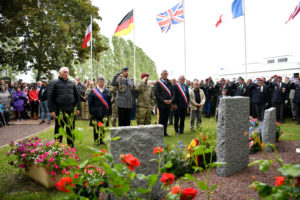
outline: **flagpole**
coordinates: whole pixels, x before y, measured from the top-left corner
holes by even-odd
[[[136,54],[135,56],[136,52],[136,50],[135,41],[136,43],[135,38],[135,31],[136,27],[135,20],[135,9],[133,9],[133,24],[134,28],[133,26],[134,32],[134,85],[136,82]]]
[[[247,0],[243,0],[244,17],[244,39],[245,55],[245,78],[247,81],[247,44],[246,29],[246,12],[245,7],[246,9],[245,2]]]
[[[90,54],[91,60],[91,78],[93,81],[93,73],[92,75],[93,71],[92,58],[92,43],[93,39],[92,34],[92,14],[90,18],[91,24],[91,46],[90,44],[91,48],[91,56]]]
[[[183,0],[183,6],[184,20],[184,73],[186,79],[186,17],[185,13],[186,15],[185,10],[185,1]]]

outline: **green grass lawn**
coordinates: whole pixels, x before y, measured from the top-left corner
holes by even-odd
[[[10,148],[7,146],[0,149],[0,199],[7,200],[24,200],[47,199],[52,200],[63,199],[64,195],[63,193],[59,192],[55,189],[46,189],[42,186],[36,183],[26,176],[18,169],[13,168],[8,165],[8,160],[6,153]],[[93,145],[93,136],[92,127],[88,126],[89,121],[76,120],[76,127],[83,128],[84,139],[80,143],[76,142],[75,145],[79,157],[82,161],[90,157],[89,151],[87,149],[87,145]],[[185,134],[181,135],[176,135],[173,126],[169,125],[168,128],[168,132],[172,137],[165,137],[165,144],[174,145],[174,146],[179,145],[177,141],[182,141],[184,145],[188,145],[192,139],[196,137],[195,133],[191,133],[189,129],[189,118],[186,118],[185,127]],[[293,121],[289,120],[286,120],[286,124],[282,124],[282,129],[283,133],[280,140],[300,140],[300,126]],[[216,123],[215,118],[205,119],[204,117],[201,132],[207,135],[212,144],[216,144]],[[53,139],[53,127],[36,135],[43,139]],[[136,125],[134,120],[132,125]],[[154,123],[154,117],[153,119],[153,125]]]

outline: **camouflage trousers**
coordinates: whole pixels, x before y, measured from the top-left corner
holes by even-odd
[[[116,127],[118,116],[118,108],[114,105],[116,104],[112,104],[112,110],[111,121],[112,127]]]
[[[87,106],[86,102],[81,102],[81,106],[82,114],[81,112],[82,119],[87,120],[90,118],[88,104]]]
[[[151,124],[151,108],[137,107],[136,112],[137,125],[147,125]]]

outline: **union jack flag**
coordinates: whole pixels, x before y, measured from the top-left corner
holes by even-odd
[[[292,20],[296,17],[300,10],[300,2],[299,2],[294,11],[290,16],[288,20],[285,22],[287,23],[291,20]]]
[[[171,28],[172,25],[174,24],[178,24],[185,21],[184,20],[183,3],[183,1],[182,0],[182,2],[177,4],[173,7],[164,12],[157,15],[156,19],[161,29],[162,34],[163,32],[167,33]]]

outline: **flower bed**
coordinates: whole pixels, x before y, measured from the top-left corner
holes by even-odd
[[[34,175],[37,173],[42,173],[40,169],[35,168],[43,168],[48,176],[52,178],[53,181],[56,181],[57,176],[62,175],[64,171],[67,171],[71,169],[71,166],[66,166],[64,165],[66,161],[70,162],[77,163],[78,157],[76,154],[76,149],[70,147],[55,140],[50,141],[46,140],[43,141],[37,137],[32,138],[23,140],[17,143],[10,142],[11,150],[6,153],[10,158],[9,164],[18,168],[24,169],[26,174],[30,176],[31,175],[35,180],[37,179],[33,177],[40,177]],[[52,183],[47,183],[44,181],[37,181],[48,187],[52,187],[55,185]]]

